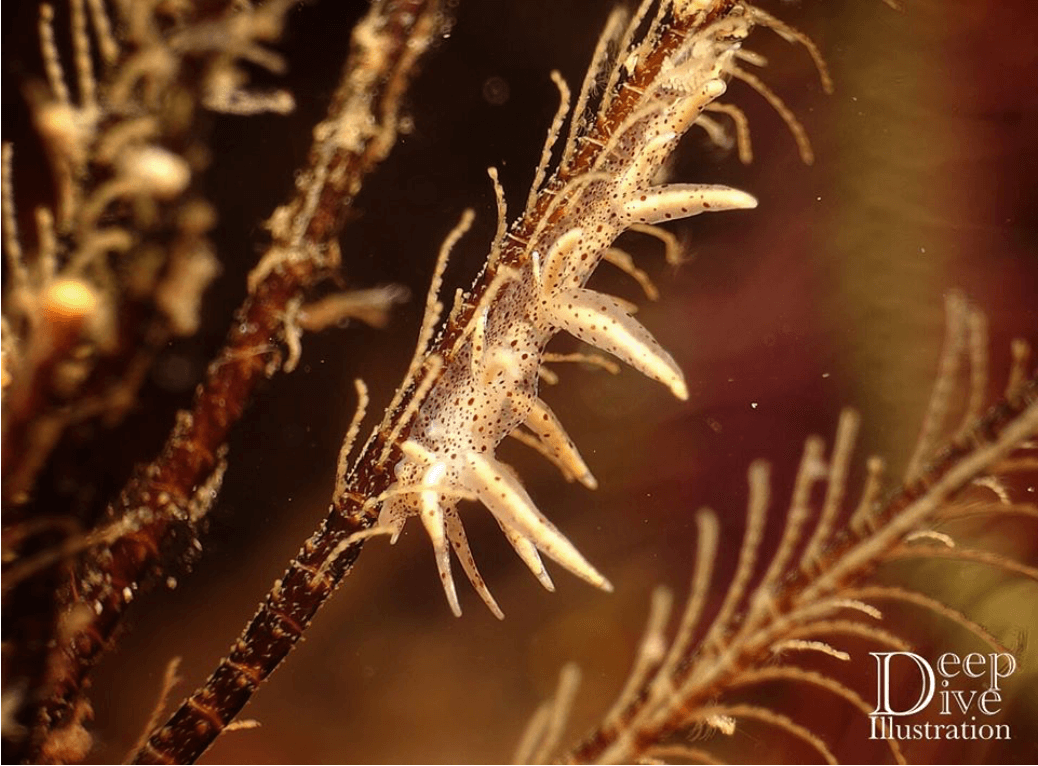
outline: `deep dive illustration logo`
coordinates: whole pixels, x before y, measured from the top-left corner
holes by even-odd
[[[1009,724],[991,722],[1002,712],[1004,682],[1017,670],[1016,658],[1010,653],[943,653],[934,663],[914,652],[898,651],[894,652],[870,652],[876,663],[876,707],[870,715],[870,739],[924,740],[1007,740],[1012,738]],[[920,689],[918,697],[914,702],[903,700],[905,689],[914,689],[917,678]],[[925,715],[927,722],[912,722],[908,717]]]

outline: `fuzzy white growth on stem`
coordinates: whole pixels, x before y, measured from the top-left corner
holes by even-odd
[[[54,36],[53,26],[54,18],[54,10],[50,4],[41,4],[40,9],[40,16],[38,26],[38,32],[40,39],[40,47],[47,78],[54,99],[60,104],[70,104],[70,97]]]
[[[551,79],[559,90],[560,98],[559,106],[548,132],[542,152],[528,196],[526,210],[531,209],[545,177],[553,146],[554,146],[566,116],[569,112],[570,98],[570,91],[568,85],[557,71],[551,71]]]
[[[346,491],[346,475],[348,468],[348,457],[359,433],[361,423],[366,413],[369,400],[368,387],[362,379],[357,378],[354,382],[358,400],[357,406],[349,426],[342,446],[340,450],[336,474],[336,492],[340,494]]]

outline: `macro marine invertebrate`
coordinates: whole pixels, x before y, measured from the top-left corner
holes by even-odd
[[[562,162],[550,179],[532,191],[525,214],[508,228],[502,219],[487,267],[472,293],[457,296],[450,321],[431,351],[423,348],[441,307],[434,282],[419,348],[406,387],[414,388],[390,434],[408,431],[393,469],[397,481],[386,491],[378,522],[396,535],[408,515],[419,515],[433,543],[438,567],[452,610],[461,614],[450,573],[448,538],[462,560],[466,573],[492,611],[501,614],[473,564],[454,506],[458,497],[475,497],[488,507],[523,561],[546,587],[552,588],[537,549],[599,588],[610,586],[536,507],[518,481],[493,456],[496,446],[518,427],[526,428],[567,474],[592,483],[588,469],[552,410],[536,393],[547,342],[561,329],[666,385],[680,400],[688,397],[681,369],[619,299],[583,287],[618,236],[633,225],[645,227],[706,212],[753,208],[757,203],[750,195],[724,186],[656,183],[656,176],[679,139],[725,89],[723,76],[753,22],[750,14],[717,19],[686,17],[664,5],[646,34],[653,41],[666,14],[697,25],[652,74],[641,72],[631,62],[647,55],[646,40],[635,40],[640,14],[627,25],[623,58],[609,74],[612,91],[606,91],[591,125],[580,121],[592,84],[604,75],[593,67],[587,74],[571,131],[563,146],[558,128],[568,109],[568,88],[557,78],[563,99],[534,178],[541,182],[553,149],[561,148]],[[616,99],[629,93],[616,114],[609,110]],[[607,33],[621,28],[615,15],[607,25]],[[390,438],[381,451],[384,458],[394,447]]]
[[[247,628],[210,678],[137,753],[141,759],[193,759],[215,738],[302,635],[318,609],[351,566],[375,523],[394,535],[408,515],[419,515],[433,543],[439,574],[452,609],[460,613],[449,566],[448,539],[455,548],[470,580],[493,613],[500,613],[475,566],[452,505],[460,497],[476,497],[491,510],[514,549],[544,585],[549,583],[537,549],[594,584],[608,589],[608,583],[536,507],[516,479],[493,458],[493,447],[537,412],[550,426],[547,449],[570,442],[535,392],[545,343],[561,328],[609,352],[668,386],[681,399],[686,395],[683,378],[672,359],[618,301],[582,286],[618,235],[633,224],[647,226],[708,211],[753,207],[752,196],[726,187],[658,184],[658,176],[678,140],[725,90],[725,76],[754,24],[778,22],[735,3],[642,3],[625,25],[619,11],[610,17],[577,101],[574,120],[553,174],[546,173],[569,102],[568,87],[557,78],[563,101],[550,129],[524,213],[509,227],[501,201],[497,233],[485,266],[471,291],[457,293],[446,323],[431,342],[442,308],[437,292],[450,247],[468,225],[467,214],[441,248],[413,361],[385,416],[337,486],[330,513],[272,589]],[[600,101],[587,118],[585,108],[613,37],[621,44]],[[570,453],[570,471],[581,469]]]

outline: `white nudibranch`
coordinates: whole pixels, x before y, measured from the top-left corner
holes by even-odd
[[[546,589],[555,589],[540,554],[600,589],[611,590],[612,586],[538,508],[513,471],[494,456],[498,445],[510,434],[544,454],[569,479],[595,489],[597,481],[555,414],[537,393],[546,344],[561,330],[619,359],[668,388],[678,399],[687,399],[688,391],[680,368],[646,328],[632,317],[629,303],[584,286],[599,262],[613,251],[614,240],[627,229],[652,232],[655,225],[708,212],[754,208],[757,200],[744,192],[717,185],[660,184],[658,175],[683,134],[698,121],[704,108],[726,91],[723,78],[753,20],[735,15],[690,34],[652,82],[627,87],[632,74],[623,62],[637,61],[645,40],[633,42],[637,24],[624,35],[631,47],[620,52],[598,109],[602,115],[625,87],[639,99],[608,133],[596,132],[596,117],[585,119],[582,105],[595,82],[602,80],[604,59],[588,73],[558,169],[547,182],[546,166],[559,135],[560,119],[553,124],[525,213],[506,231],[503,198],[492,169],[500,220],[486,271],[470,293],[460,293],[439,338],[431,341],[443,307],[437,295],[449,250],[472,221],[467,212],[441,249],[414,360],[405,381],[377,433],[385,433],[382,461],[398,446],[394,483],[380,497],[378,524],[397,536],[409,516],[418,516],[432,544],[438,574],[452,612],[462,613],[451,572],[451,547],[477,593],[496,616],[503,615],[477,569],[456,507],[461,500],[477,500],[493,515],[513,549]],[[568,107],[569,89],[560,84],[562,115]],[[655,228],[664,243],[674,236]]]

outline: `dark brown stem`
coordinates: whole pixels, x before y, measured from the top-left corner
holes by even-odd
[[[224,443],[258,385],[279,369],[288,306],[338,265],[336,239],[342,227],[345,213],[368,173],[385,157],[394,142],[401,95],[415,72],[416,59],[426,50],[438,24],[436,0],[386,0],[376,3],[361,25],[372,37],[354,36],[342,83],[330,106],[328,123],[355,120],[363,128],[351,142],[314,142],[305,177],[312,180],[283,211],[298,225],[292,237],[275,227],[272,252],[291,252],[291,257],[274,257],[253,282],[247,299],[237,312],[225,346],[208,369],[190,412],[182,413],[160,456],[138,472],[105,514],[110,521],[135,513],[141,520],[134,530],[91,557],[82,568],[70,608],[85,604],[92,616],[63,648],[62,673],[55,680],[39,719],[57,727],[71,709],[87,674],[120,625],[128,598],[159,566],[172,544],[188,544],[196,539],[198,515],[193,507],[193,494],[219,474]],[[316,203],[303,212],[316,191]]]
[[[288,654],[309,626],[317,611],[351,569],[361,549],[360,541],[350,543],[348,537],[371,526],[377,518],[365,505],[363,496],[349,494],[331,508],[325,523],[305,544],[272,589],[243,633],[203,686],[184,702],[163,727],[157,730],[135,756],[134,763],[193,763],[207,749],[250,699],[254,692]],[[376,475],[367,478],[367,486],[387,484],[387,478]]]

